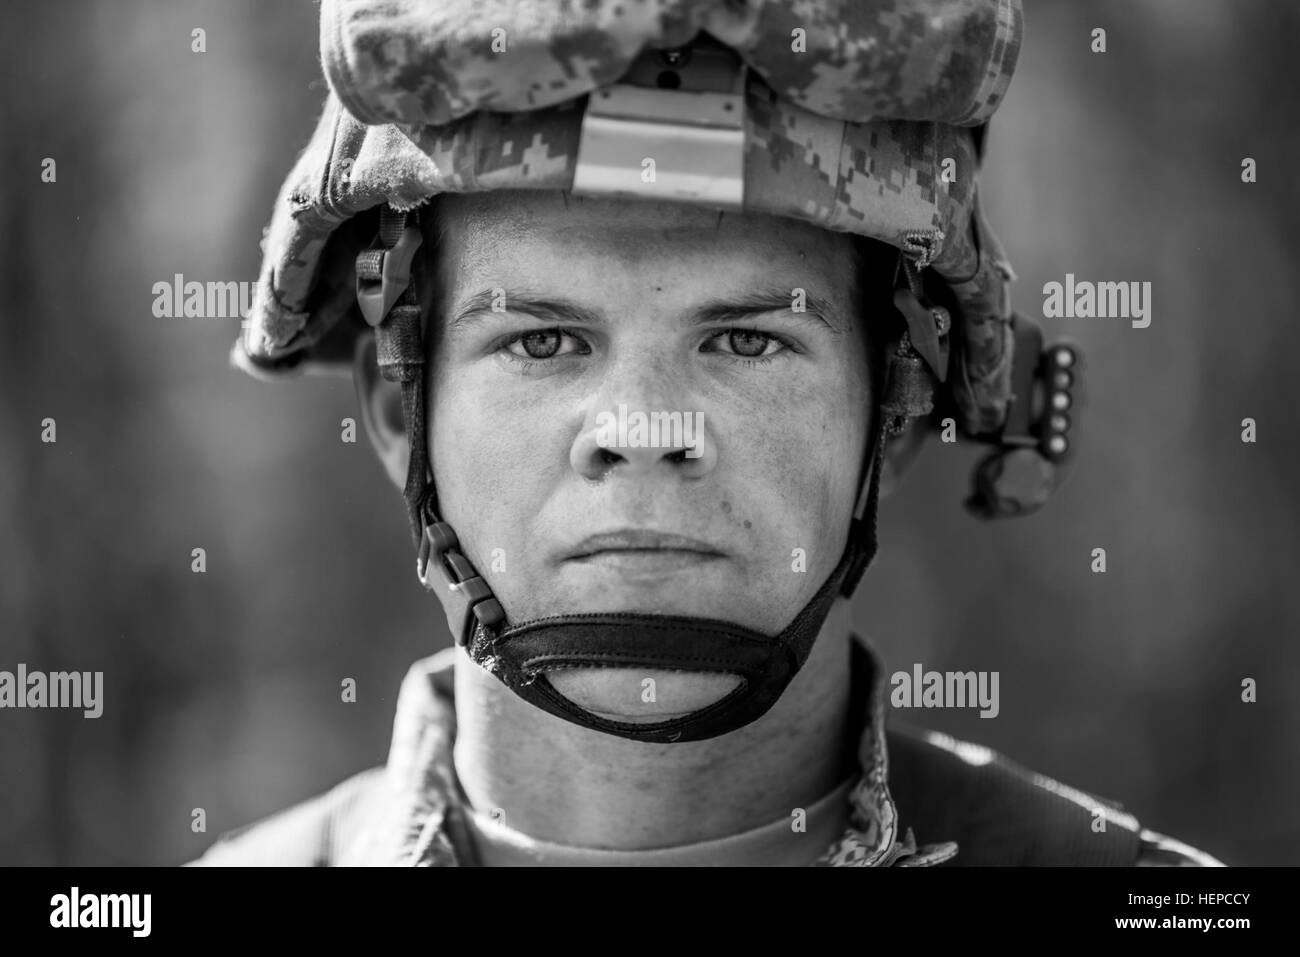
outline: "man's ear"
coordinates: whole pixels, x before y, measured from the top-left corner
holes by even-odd
[[[374,335],[363,335],[358,343],[353,362],[353,375],[363,424],[370,441],[391,481],[401,490],[405,485],[410,451],[404,428],[400,385],[384,379],[379,370]]]
[[[924,443],[926,436],[925,421],[919,417],[910,420],[904,432],[890,440],[887,444],[879,482],[879,494],[883,497],[890,496],[901,483],[902,478],[917,456]]]

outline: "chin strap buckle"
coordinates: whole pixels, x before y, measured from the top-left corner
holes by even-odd
[[[385,205],[381,212],[381,225],[376,244],[358,254],[356,262],[356,296],[359,308],[367,323],[374,328],[379,327],[394,305],[410,285],[412,261],[422,242],[422,235],[418,226],[411,224],[406,214]]]
[[[460,551],[457,536],[449,524],[440,521],[424,524],[417,560],[417,575],[422,585],[437,595],[445,610],[450,631],[457,645],[467,647],[478,624],[490,630],[505,621],[504,610],[484,580]]]

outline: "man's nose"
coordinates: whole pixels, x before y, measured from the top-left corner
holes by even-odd
[[[686,478],[702,478],[713,470],[717,461],[717,451],[701,408],[674,406],[668,403],[620,402],[591,408],[571,448],[570,461],[574,470],[590,481],[600,481],[616,471],[625,477],[651,475],[657,471]]]

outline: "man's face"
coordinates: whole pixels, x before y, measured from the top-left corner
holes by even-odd
[[[433,211],[446,229],[437,256],[431,338],[429,439],[440,511],[514,623],[560,613],[632,611],[720,618],[775,636],[809,600],[842,556],[867,439],[869,400],[865,346],[855,309],[851,237],[777,217],[733,214],[676,204],[566,198],[556,191],[442,196]],[[620,407],[629,426],[652,413],[677,413],[694,427],[649,448],[631,431],[618,435]],[[566,691],[558,674],[552,684],[601,711],[601,681],[619,682],[618,675],[575,677]],[[709,703],[736,681],[712,676],[694,687]],[[698,440],[700,455],[685,455],[682,440]],[[801,288],[807,311],[791,308]],[[610,704],[604,713],[629,717]]]

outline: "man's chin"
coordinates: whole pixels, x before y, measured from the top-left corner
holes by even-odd
[[[653,723],[675,719],[700,710],[719,701],[738,686],[742,679],[736,675],[711,672],[689,672],[636,668],[573,668],[551,673],[546,677],[556,691],[575,704],[608,720],[630,723]]]

